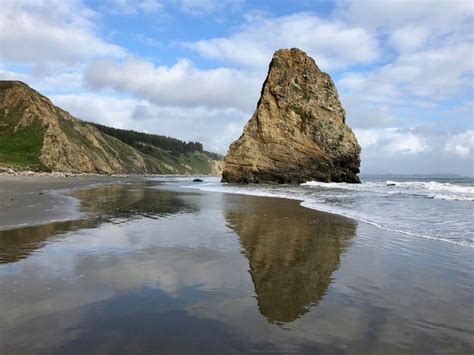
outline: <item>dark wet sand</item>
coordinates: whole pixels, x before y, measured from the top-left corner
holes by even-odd
[[[114,182],[140,180],[140,178],[130,179],[102,176],[59,177],[47,176],[0,176],[0,229],[10,229],[19,226],[25,226],[43,224],[47,222],[76,219],[80,216],[80,212],[77,207],[77,200],[60,193],[64,190],[82,188],[98,184],[109,184]]]
[[[135,179],[128,184],[109,184],[71,193],[82,218],[63,222],[41,223],[41,216],[35,219],[38,225],[0,231],[0,354],[59,353],[63,354],[180,353],[225,354],[229,353],[426,354],[470,354],[474,351],[473,248],[402,236],[345,218],[303,208],[295,201],[281,199],[196,192]],[[18,181],[2,193],[51,189],[45,181],[23,183]]]

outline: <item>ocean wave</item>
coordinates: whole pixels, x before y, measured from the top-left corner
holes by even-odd
[[[291,187],[279,188],[259,186],[239,186],[224,184],[217,185],[214,183],[203,183],[205,184],[181,186],[184,188],[192,188],[210,192],[215,192],[235,194],[264,197],[282,198],[300,201],[301,206],[319,211],[338,215],[372,225],[378,228],[391,232],[399,233],[404,235],[426,239],[434,240],[448,243],[468,247],[474,247],[473,243],[460,240],[451,239],[444,237],[424,234],[402,229],[394,228],[374,219],[373,216],[367,215],[362,212],[333,205],[314,194],[309,195],[303,191],[298,191],[298,187]],[[309,186],[318,186],[325,183],[320,183],[310,182],[302,185]],[[346,184],[341,188],[349,190],[349,186],[354,184]],[[382,183],[370,183],[371,185],[384,186]],[[334,183],[331,185],[337,185],[338,189],[342,185]],[[442,199],[447,199],[445,195]],[[361,186],[361,184],[354,186]]]
[[[422,181],[408,181],[410,182],[402,181],[399,182],[395,181],[391,181],[386,181],[386,185],[392,184],[395,186],[409,188],[424,189],[432,191],[446,191],[460,193],[467,193],[474,194],[474,186],[454,184],[448,182],[444,183],[433,181],[424,182]]]
[[[376,227],[380,229],[409,236],[426,239],[434,240],[462,246],[474,248],[474,244],[468,242],[450,239],[442,237],[436,236],[431,236],[423,234],[407,231],[402,229],[392,228],[370,219],[370,217],[366,216],[357,213],[352,211],[350,212],[320,203],[315,203],[312,201],[304,201],[300,204],[304,207],[328,213],[336,214],[345,217],[353,219]]]
[[[364,182],[360,184],[334,183],[328,183],[312,181],[301,184],[302,186],[326,189],[347,190],[357,192],[369,192],[378,194],[395,195],[399,194],[404,195],[410,195],[423,197],[432,199],[458,201],[474,201],[474,186],[454,184],[448,182],[444,183],[432,181],[394,181],[388,180],[385,182]]]
[[[474,197],[466,196],[451,195],[445,194],[428,194],[427,196],[430,198],[440,200],[462,201],[474,201]]]

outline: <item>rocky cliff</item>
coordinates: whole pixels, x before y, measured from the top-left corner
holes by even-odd
[[[311,180],[330,182],[346,182],[355,183],[360,182],[358,175],[360,163],[360,147],[353,132],[345,123],[345,112],[338,98],[337,90],[329,75],[320,70],[314,60],[297,48],[279,50],[275,52],[269,67],[269,71],[261,92],[256,111],[246,125],[240,138],[231,144],[225,158],[222,178],[223,182],[250,183],[300,183]]]
[[[12,168],[16,170],[28,170],[95,173],[111,174],[116,173],[162,173],[175,174],[192,173],[196,174],[207,173],[217,173],[220,163],[200,152],[177,154],[154,147],[146,146],[150,154],[146,154],[116,138],[102,132],[93,125],[75,118],[67,112],[56,106],[47,98],[20,81],[0,81],[0,168]]]

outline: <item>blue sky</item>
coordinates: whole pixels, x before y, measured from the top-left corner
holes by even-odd
[[[0,79],[16,79],[25,81],[77,117],[117,127],[140,130],[203,142],[207,149],[224,153],[231,142],[239,136],[245,123],[253,113],[272,53],[278,48],[299,47],[313,57],[321,69],[329,73],[335,82],[347,114],[347,122],[354,130],[363,148],[362,173],[453,173],[473,175],[474,133],[473,93],[474,63],[474,6],[471,1],[455,0],[311,0],[291,1],[209,0],[115,0],[27,1],[3,0],[0,15]]]

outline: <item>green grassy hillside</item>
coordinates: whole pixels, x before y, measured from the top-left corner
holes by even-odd
[[[39,159],[43,145],[44,129],[41,125],[40,121],[36,118],[31,125],[14,131],[9,126],[6,130],[4,125],[0,131],[0,167],[10,168],[17,170],[48,170],[44,164]],[[3,122],[1,115],[0,117],[0,121]]]
[[[185,142],[174,138],[133,131],[123,130],[83,121],[75,118],[65,111],[55,106],[51,101],[22,82],[8,81],[0,81],[0,169],[52,171],[99,173],[188,174],[218,174],[222,164],[222,157],[217,154],[204,151],[201,142]]]

